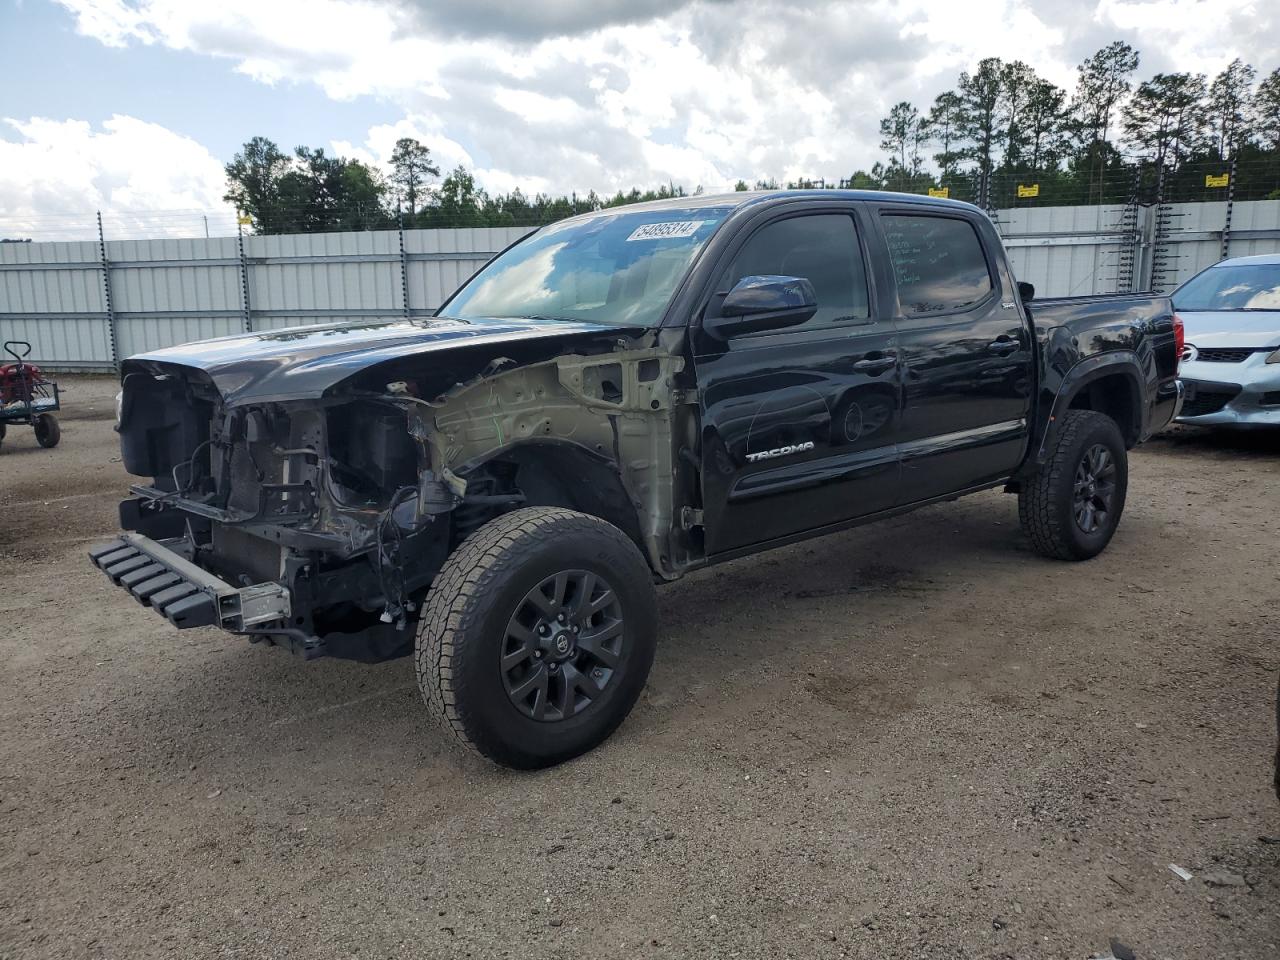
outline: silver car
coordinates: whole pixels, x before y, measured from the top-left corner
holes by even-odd
[[[1185,399],[1177,422],[1198,425],[1248,428],[1259,427],[1280,427],[1280,254],[1227,259],[1206,269],[1179,287],[1172,296],[1175,309],[1184,322],[1185,340],[1179,372],[1185,388]]]

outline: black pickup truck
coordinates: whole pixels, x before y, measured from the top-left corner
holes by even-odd
[[[599,211],[544,227],[492,259],[432,317],[255,333],[160,350],[125,361],[119,427],[124,467],[141,481],[120,507],[125,534],[91,552],[109,578],[179,627],[214,626],[301,653],[376,660],[414,652],[423,698],[448,731],[499,763],[526,768],[553,764],[595,747],[621,723],[642,691],[656,647],[655,585],[707,565],[997,486],[1017,495],[1022,526],[1039,553],[1071,561],[1092,558],[1110,542],[1126,502],[1127,450],[1167,424],[1179,407],[1180,325],[1167,298],[1130,296],[1041,301],[1013,276],[994,226],[978,208],[956,202],[875,192],[813,191],[697,197]]]

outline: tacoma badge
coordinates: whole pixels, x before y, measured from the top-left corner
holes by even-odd
[[[747,453],[747,460],[752,462],[800,453],[814,449],[815,445],[813,441],[807,441],[799,444],[788,445],[773,449],[756,453]]]

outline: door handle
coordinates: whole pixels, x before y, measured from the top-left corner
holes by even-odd
[[[988,344],[988,351],[995,353],[1006,353],[1014,351],[1020,348],[1021,344],[1017,339],[1007,338],[1000,338]]]
[[[865,372],[881,372],[894,366],[897,361],[895,355],[888,355],[875,359],[865,358],[857,361],[853,364],[853,368],[858,371]]]

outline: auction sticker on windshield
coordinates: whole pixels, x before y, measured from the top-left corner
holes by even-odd
[[[638,227],[627,237],[627,241],[685,238],[691,237],[705,221],[700,220],[652,223]]]

